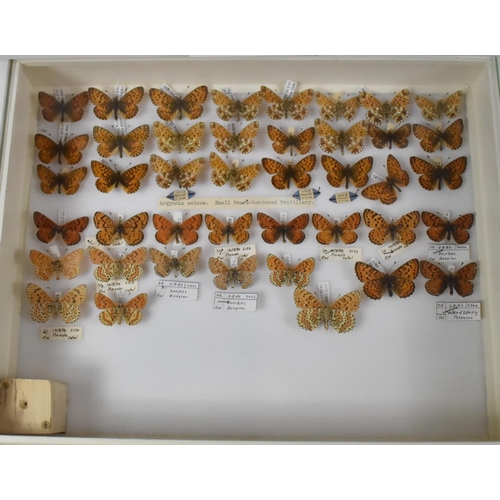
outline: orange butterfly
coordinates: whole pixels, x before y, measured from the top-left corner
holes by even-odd
[[[39,91],[38,98],[39,103],[42,108],[42,115],[44,119],[50,122],[54,122],[59,115],[60,121],[64,122],[66,117],[71,122],[77,122],[83,117],[84,109],[87,105],[90,97],[86,91],[76,95],[67,102],[58,100],[53,96],[42,91]]]
[[[296,187],[300,189],[307,187],[311,181],[311,176],[307,173],[312,171],[316,163],[316,157],[315,153],[303,158],[293,166],[293,161],[288,161],[286,166],[280,162],[269,158],[262,158],[262,165],[265,171],[272,175],[271,182],[275,188],[281,190],[288,189],[290,186],[290,181],[293,181]]]
[[[128,282],[136,281],[141,278],[143,274],[143,270],[140,266],[145,262],[147,255],[147,247],[141,247],[116,260],[110,255],[103,251],[95,247],[90,246],[88,249],[90,259],[92,263],[98,265],[94,272],[94,276],[97,281],[104,282],[108,282],[112,279],[118,279],[122,274]]]
[[[188,153],[194,153],[200,149],[202,139],[205,133],[205,122],[197,122],[183,133],[177,132],[161,122],[154,122],[153,127],[154,134],[157,138],[157,145],[159,150],[167,154],[171,153],[174,149],[178,148],[179,154],[183,149]]]
[[[167,277],[173,270],[176,279],[178,277],[178,273],[187,278],[193,275],[196,270],[196,265],[201,255],[202,247],[197,247],[189,251],[179,258],[170,256],[154,248],[150,248],[150,257],[152,262],[156,264],[154,268],[156,275],[163,277]]]
[[[230,186],[233,186],[240,191],[245,191],[249,189],[252,184],[253,180],[257,177],[262,167],[258,164],[254,164],[238,168],[237,165],[238,161],[233,161],[233,166],[229,167],[215,152],[210,152],[209,161],[212,168],[211,177],[213,184],[220,187],[229,182]]]
[[[210,122],[210,129],[213,136],[217,140],[213,143],[218,151],[224,154],[229,152],[238,150],[243,154],[248,154],[255,148],[255,144],[253,140],[258,134],[259,124],[256,120],[247,125],[237,134],[232,132],[220,124],[215,122]]]
[[[323,167],[327,173],[327,181],[334,187],[340,187],[343,180],[345,179],[345,188],[348,189],[350,180],[355,187],[360,188],[365,186],[368,182],[368,174],[371,170],[373,165],[373,157],[366,157],[360,160],[351,166],[345,166],[332,157],[325,155],[321,155],[321,162]]]
[[[260,226],[264,230],[262,233],[262,238],[266,243],[273,244],[277,242],[282,236],[283,242],[286,242],[286,238],[293,244],[300,244],[305,238],[305,234],[302,230],[309,224],[309,214],[303,214],[293,219],[287,223],[282,223],[264,213],[260,212],[257,215],[257,219]]]
[[[128,245],[135,246],[142,242],[144,238],[143,230],[148,223],[149,217],[146,212],[142,212],[123,222],[116,222],[104,213],[97,211],[93,218],[95,226],[99,230],[96,235],[96,239],[101,245],[108,246],[114,242],[123,238]]]
[[[436,265],[430,262],[424,261],[420,261],[420,271],[423,277],[429,280],[425,283],[425,287],[429,295],[438,296],[444,293],[448,287],[450,291],[450,295],[453,295],[453,289],[462,297],[470,296],[473,293],[474,285],[471,281],[475,278],[477,271],[477,263],[472,262],[462,267],[456,272],[451,271],[446,272]]]
[[[141,181],[145,176],[149,167],[146,163],[140,164],[123,171],[113,169],[101,162],[96,161],[92,161],[91,166],[92,172],[97,179],[95,184],[97,189],[101,192],[108,193],[119,186],[128,194],[136,193],[141,185]]]
[[[470,213],[460,216],[453,221],[449,221],[427,211],[422,211],[422,221],[428,228],[427,233],[430,239],[434,241],[439,242],[446,238],[449,242],[452,236],[457,244],[465,244],[469,239],[469,234],[467,230],[472,227],[474,220],[474,214]]]
[[[304,106],[308,105],[312,100],[314,96],[314,92],[311,88],[300,92],[289,98],[283,98],[266,86],[261,86],[261,95],[264,100],[271,104],[267,109],[267,113],[270,118],[274,120],[281,120],[283,117],[288,118],[288,113],[295,120],[302,120],[307,117],[308,111]]]
[[[106,326],[111,326],[116,323],[121,324],[122,319],[124,319],[128,325],[133,326],[138,324],[142,319],[143,315],[142,311],[146,306],[148,298],[147,294],[142,293],[129,300],[126,304],[118,304],[102,293],[99,292],[94,295],[94,301],[97,308],[104,311],[99,314],[99,318],[102,324]]]
[[[443,167],[440,159],[434,159],[435,165],[417,157],[413,156],[410,159],[410,164],[414,172],[421,175],[418,180],[421,186],[428,191],[433,191],[436,187],[440,191],[443,180],[450,190],[456,190],[462,185],[463,181],[461,174],[463,174],[467,165],[467,158],[464,156],[458,158]]]
[[[137,106],[143,98],[144,94],[144,88],[140,86],[132,89],[126,93],[121,97],[116,96],[112,98],[110,97],[104,92],[96,88],[91,87],[88,90],[90,101],[95,105],[94,109],[94,113],[100,120],[106,120],[113,114],[115,120],[118,120],[118,112],[126,119],[130,119],[136,116],[139,108]]]
[[[202,170],[205,165],[205,158],[199,158],[191,161],[180,167],[177,165],[177,161],[171,158],[170,162],[152,153],[150,160],[151,168],[157,173],[156,178],[156,182],[158,186],[164,189],[168,189],[176,178],[181,189],[188,189],[195,185]]]
[[[454,150],[460,148],[463,142],[461,135],[464,129],[463,120],[460,119],[453,122],[443,131],[438,129],[434,130],[428,127],[418,124],[413,124],[413,133],[420,141],[420,145],[424,151],[431,153],[436,151],[438,148],[442,151],[445,144],[449,149]]]
[[[361,194],[366,198],[373,200],[379,200],[386,205],[394,203],[397,199],[397,191],[401,191],[400,187],[408,186],[410,178],[408,173],[402,169],[397,159],[392,155],[388,155],[387,162],[387,167],[388,175],[385,181],[379,182],[364,188]]]
[[[244,244],[250,237],[248,230],[252,224],[253,218],[251,213],[247,213],[231,222],[224,223],[215,217],[209,214],[205,214],[205,222],[207,227],[210,231],[208,238],[211,243],[215,245],[220,245],[226,238],[229,245],[230,234],[237,244]]]
[[[106,129],[99,126],[94,126],[93,133],[94,140],[100,145],[96,148],[100,155],[105,158],[110,158],[117,150],[121,159],[124,151],[129,157],[137,157],[144,151],[144,143],[149,135],[149,125],[143,125],[134,129],[126,135],[116,135]]]
[[[157,106],[157,113],[159,117],[166,121],[171,121],[175,119],[182,119],[184,114],[190,121],[199,118],[203,112],[203,108],[202,104],[206,101],[208,94],[208,87],[204,85],[196,88],[189,93],[184,97],[180,97],[174,96],[160,89],[152,88],[148,91],[152,102]]]
[[[335,118],[337,121],[343,116],[346,120],[351,121],[354,119],[361,104],[359,97],[359,95],[343,101],[340,94],[336,99],[332,99],[322,93],[317,91],[315,94],[317,103],[320,107],[320,116],[325,120],[330,121]]]
[[[317,133],[320,136],[319,143],[320,148],[326,153],[332,154],[339,147],[343,156],[345,147],[351,154],[359,154],[364,148],[364,138],[367,133],[367,125],[362,121],[356,123],[347,130],[338,131],[326,122],[319,119],[315,119],[315,125]]]
[[[186,245],[191,245],[197,242],[199,237],[196,231],[200,228],[203,221],[203,217],[200,213],[190,217],[181,223],[172,222],[165,217],[158,214],[153,214],[153,224],[157,231],[155,236],[157,241],[163,244],[168,244],[175,236],[175,242],[179,245],[181,240]]]
[[[310,127],[295,135],[293,128],[289,130],[289,134],[287,135],[277,128],[269,124],[267,130],[269,138],[273,141],[272,146],[275,152],[279,154],[283,154],[288,150],[290,150],[290,156],[295,148],[298,155],[305,155],[310,151],[312,142],[314,138],[315,132],[314,127]]]
[[[393,144],[400,149],[406,148],[409,143],[408,138],[411,134],[412,129],[410,124],[406,124],[396,129],[395,129],[389,124],[386,132],[373,124],[369,124],[367,130],[368,135],[372,138],[372,143],[376,148],[381,149],[385,148],[388,144],[388,148],[391,149]]]
[[[319,243],[325,245],[330,245],[333,241],[336,245],[340,238],[344,244],[352,244],[357,241],[357,235],[355,231],[359,226],[361,219],[361,215],[358,213],[354,213],[348,217],[343,221],[339,223],[335,222],[331,222],[320,214],[315,213],[312,217],[313,226],[319,231],[316,238]]]
[[[384,273],[367,264],[360,262],[355,262],[355,272],[358,279],[364,283],[363,290],[368,297],[374,299],[380,299],[387,290],[390,297],[393,297],[393,292],[401,298],[407,298],[415,291],[415,285],[412,280],[417,278],[419,270],[419,261],[416,259],[412,259],[407,262],[391,273]]]
[[[396,94],[391,101],[382,102],[379,99],[363,90],[359,94],[361,105],[367,110],[366,117],[369,122],[376,125],[381,125],[384,120],[387,121],[391,118],[398,124],[402,123],[409,115],[408,109],[406,109],[410,102],[410,93],[408,89],[404,89]]]
[[[240,115],[247,121],[254,120],[258,113],[258,108],[262,100],[261,93],[257,92],[248,96],[242,101],[234,99],[228,95],[214,89],[211,92],[213,102],[219,107],[216,110],[217,115],[224,121],[229,121],[233,116],[236,121],[240,121]]]
[[[56,279],[59,280],[61,276],[68,279],[73,279],[80,274],[80,265],[83,259],[84,255],[83,249],[77,249],[62,257],[57,258],[53,258],[43,253],[36,250],[31,250],[29,254],[30,259],[35,268],[35,275],[40,279],[44,281],[49,281],[55,275]]]
[[[365,223],[369,228],[373,228],[368,235],[371,242],[378,245],[381,245],[390,239],[392,241],[398,241],[405,245],[409,245],[415,241],[416,236],[413,230],[417,227],[420,221],[420,216],[418,211],[413,211],[404,215],[396,221],[389,222],[379,214],[369,209],[365,209],[363,213],[363,219]]]
[[[42,134],[35,134],[35,145],[40,150],[38,154],[39,159],[44,163],[49,164],[57,156],[59,165],[60,164],[63,156],[68,165],[74,165],[80,162],[82,158],[82,154],[81,152],[87,145],[90,137],[86,134],[79,135],[65,142],[64,144],[60,141],[57,143],[48,137]]]
[[[236,285],[240,285],[244,289],[249,287],[254,283],[254,278],[252,274],[257,268],[257,259],[256,255],[253,255],[239,263],[238,267],[230,268],[224,264],[222,260],[212,257],[209,258],[209,268],[212,273],[218,275],[215,276],[213,281],[216,287],[220,289],[226,290],[230,284],[233,289]]]
[[[41,164],[37,164],[37,174],[41,182],[40,187],[43,193],[50,194],[54,193],[56,189],[59,194],[71,195],[77,192],[80,188],[80,184],[85,178],[87,174],[87,167],[82,167],[72,170],[63,171],[57,174],[47,167]]]
[[[38,229],[36,237],[44,243],[48,243],[53,240],[56,234],[60,234],[66,245],[70,246],[79,243],[81,239],[80,233],[87,227],[89,221],[88,217],[81,217],[73,220],[61,225],[57,224],[46,216],[39,212],[35,211],[33,215],[35,224]]]
[[[276,256],[272,254],[268,254],[267,259],[267,266],[271,272],[269,278],[272,284],[278,287],[285,285],[291,286],[293,282],[298,289],[308,285],[310,281],[310,275],[315,267],[315,259],[311,257],[304,260],[293,266],[288,265]]]
[[[433,121],[441,117],[442,113],[450,119],[455,119],[458,115],[460,111],[460,107],[462,100],[463,94],[460,90],[435,103],[426,97],[416,95],[414,99],[417,105],[421,110],[422,116],[429,121]]]

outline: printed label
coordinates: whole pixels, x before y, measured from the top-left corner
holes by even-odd
[[[126,134],[126,126],[125,121],[123,118],[119,118],[115,120],[114,121],[114,125],[117,135],[125,136]]]
[[[347,191],[343,192],[337,193],[328,199],[331,201],[339,204],[342,203],[346,203],[354,201],[357,197],[357,194],[350,192]]]
[[[235,96],[231,88],[227,87],[222,89],[222,93],[226,95],[232,99],[233,100],[235,100]]]
[[[287,99],[288,99],[292,98],[295,92],[297,86],[297,82],[289,80],[287,80],[284,91],[283,97]]]
[[[440,244],[428,244],[428,261],[449,262],[462,262],[470,260],[470,254],[469,245]]]
[[[314,201],[315,196],[314,195],[313,189],[309,188],[304,188],[306,189],[300,189],[299,192],[299,200],[302,201]]]
[[[332,247],[320,247],[320,260],[341,261],[362,261],[362,248],[354,248]]]
[[[115,96],[120,99],[121,98],[125,95],[127,87],[123,85],[117,85],[115,88]]]
[[[475,303],[465,303],[437,302],[436,305],[436,319],[447,321],[451,320],[462,321],[476,321],[481,319],[481,305],[479,302]]]
[[[180,189],[182,190],[177,190],[172,192],[174,201],[184,201],[189,199],[189,195],[187,190],[185,189]]]
[[[257,308],[257,301],[258,295],[256,294],[235,293],[215,292],[213,310],[232,312],[256,312]]]
[[[156,297],[174,300],[187,300],[194,301],[198,300],[199,284],[200,283],[192,282],[160,280],[157,282],[156,293]]]
[[[222,259],[226,258],[230,259],[235,257],[239,259],[244,260],[249,257],[256,254],[256,244],[249,244],[245,245],[226,247],[218,247],[214,249],[214,257]]]
[[[330,302],[330,293],[329,282],[321,282],[319,283],[318,284],[319,294],[319,298],[322,303],[326,304]]]
[[[69,135],[70,129],[70,124],[69,122],[65,122],[60,124],[59,129],[59,133],[58,140],[63,143],[65,143]]]
[[[65,341],[74,340],[81,340],[83,333],[83,327],[73,326],[70,327],[66,326],[59,327],[40,327],[40,340],[48,341],[55,340],[61,340]]]
[[[216,209],[230,209],[247,207],[251,207],[257,209],[287,207],[287,208],[296,207],[315,207],[315,199],[307,200],[303,200],[297,199],[292,196],[288,197],[270,197],[258,197],[246,198],[240,197],[234,198],[210,197],[198,198],[178,201],[167,198],[160,198],[157,205],[157,210],[162,210],[166,211],[175,208],[180,208],[184,210]]]

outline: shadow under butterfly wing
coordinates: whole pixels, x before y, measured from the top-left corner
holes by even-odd
[[[409,245],[416,240],[416,236],[413,230],[417,227],[420,221],[420,216],[418,211],[412,211],[395,221],[388,222],[384,217],[370,209],[365,209],[363,213],[363,219],[368,228],[372,228],[368,235],[371,242],[378,245],[382,245],[389,240],[399,242],[405,245]]]
[[[61,122],[64,122],[66,118],[71,122],[78,122],[83,116],[85,107],[87,106],[90,97],[86,91],[76,95],[68,101],[59,101],[53,96],[42,91],[39,91],[38,98],[39,103],[42,108],[42,115],[44,119],[50,122],[54,122],[59,117]]]
[[[96,88],[91,87],[88,90],[90,101],[95,105],[94,109],[94,113],[100,120],[106,120],[113,114],[116,121],[118,118],[118,112],[122,115],[124,119],[130,119],[136,116],[139,108],[137,106],[143,98],[144,94],[144,87],[136,87],[127,92],[121,97],[116,96],[112,98],[102,91]]]
[[[41,181],[40,188],[45,194],[52,194],[56,191],[60,194],[72,195],[78,191],[80,187],[80,183],[84,180],[87,174],[87,167],[80,167],[74,170],[64,171],[60,173],[56,173],[44,165],[38,163],[37,168],[37,175]]]
[[[449,242],[452,236],[457,244],[465,244],[469,239],[469,234],[467,230],[472,227],[474,220],[474,214],[470,213],[460,216],[452,221],[447,220],[429,212],[423,211],[422,214],[422,221],[428,228],[427,233],[430,239],[434,241],[439,242],[446,238]]]
[[[358,236],[355,231],[358,227],[362,218],[359,213],[353,213],[340,223],[332,222],[316,212],[312,217],[313,226],[319,231],[316,238],[319,243],[325,245],[330,245],[332,242],[337,244],[341,239],[344,244],[351,244],[357,241]]]
[[[202,104],[206,101],[208,94],[208,90],[207,86],[203,85],[194,89],[184,97],[174,96],[160,89],[152,88],[149,91],[151,101],[157,106],[157,113],[159,117],[166,121],[172,121],[175,119],[182,119],[184,115],[191,120],[199,118],[203,112],[203,108]]]
[[[281,223],[266,214],[259,212],[257,215],[257,220],[260,226],[264,230],[262,233],[262,238],[266,243],[273,244],[277,242],[282,237],[284,243],[288,239],[293,244],[300,244],[305,238],[305,234],[303,231],[308,224],[309,220],[309,214],[304,214],[300,215],[287,223]]]
[[[452,296],[454,289],[462,298],[473,294],[474,285],[471,281],[475,278],[477,271],[477,264],[473,262],[461,267],[457,272],[446,272],[436,265],[426,261],[420,261],[420,271],[423,277],[429,280],[425,284],[426,291],[431,295],[438,296],[443,294],[448,287]]]
[[[439,191],[443,180],[449,189],[453,190],[457,189],[462,185],[463,181],[461,174],[464,174],[467,164],[467,158],[463,156],[456,159],[444,166],[442,166],[440,161],[435,161],[435,165],[413,155],[410,159],[410,164],[414,172],[420,175],[418,180],[421,186],[426,190],[431,191],[436,189],[436,186]]]

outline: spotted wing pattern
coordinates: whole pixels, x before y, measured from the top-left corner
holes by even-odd
[[[427,97],[416,95],[414,99],[417,105],[421,110],[422,116],[429,121],[433,121],[440,118],[443,114],[450,119],[454,119],[458,116],[463,96],[463,92],[459,90],[445,98],[440,100],[436,103]]]
[[[143,241],[144,237],[143,231],[149,220],[149,216],[146,212],[142,212],[134,216],[123,222],[117,222],[102,212],[97,211],[94,216],[94,221],[95,227],[99,230],[96,235],[97,241],[102,245],[108,246],[117,240],[124,239],[127,244],[133,246],[137,245]]]
[[[196,247],[180,257],[172,257],[154,248],[150,248],[150,258],[155,265],[154,269],[156,274],[161,277],[167,277],[173,270],[175,278],[177,278],[179,273],[183,276],[187,278],[191,276],[195,273],[197,263],[201,255],[202,249],[201,247]]]
[[[97,148],[98,153],[104,158],[110,158],[116,151],[122,159],[124,151],[129,157],[137,157],[144,151],[144,143],[149,135],[149,125],[145,124],[134,129],[125,135],[116,135],[108,130],[98,126],[94,126],[93,133],[94,140],[99,144]]]
[[[418,225],[420,221],[420,215],[418,211],[413,211],[404,215],[397,220],[389,222],[381,215],[370,209],[365,209],[363,213],[363,219],[368,228],[372,228],[368,236],[371,242],[378,245],[382,245],[389,240],[407,245],[411,244],[416,240],[416,236],[414,230]]]
[[[41,181],[40,188],[45,194],[53,194],[56,190],[60,194],[71,195],[75,193],[79,190],[81,182],[86,178],[88,168],[84,167],[80,167],[73,170],[64,170],[60,173],[56,173],[44,165],[38,163],[37,168],[37,173],[38,177]]]
[[[261,93],[263,100],[271,104],[266,111],[269,117],[274,120],[280,120],[283,118],[288,118],[288,114],[295,120],[302,120],[306,118],[308,111],[306,107],[314,98],[314,92],[311,88],[300,92],[289,98],[283,98],[266,86],[261,86]]]
[[[406,148],[409,143],[408,137],[411,135],[412,129],[410,124],[406,124],[396,129],[389,127],[386,131],[372,124],[368,124],[367,133],[372,139],[372,143],[376,148],[381,149],[385,148],[387,145],[390,150],[393,144],[400,149]]]
[[[134,297],[124,304],[118,304],[102,293],[99,292],[94,295],[94,302],[97,308],[104,311],[99,314],[99,318],[102,324],[106,326],[111,326],[116,323],[121,324],[123,318],[127,324],[131,326],[137,325],[142,320],[143,316],[142,310],[145,308],[148,300],[147,294],[142,293]]]
[[[214,146],[221,153],[226,154],[226,153],[238,151],[243,154],[247,154],[254,150],[255,146],[253,139],[257,136],[259,129],[259,124],[256,120],[247,125],[238,133],[234,133],[232,132],[222,125],[216,122],[210,122],[210,131],[215,139]]]
[[[240,191],[245,191],[250,188],[254,180],[260,172],[261,168],[260,164],[253,164],[239,168],[235,163],[231,168],[226,164],[223,159],[214,152],[211,152],[209,156],[209,161],[212,168],[211,177],[213,184],[220,187],[228,183]]]
[[[247,121],[254,120],[258,113],[259,106],[262,100],[261,93],[257,92],[250,95],[241,101],[236,99],[234,99],[220,91],[213,89],[211,92],[213,102],[219,107],[216,110],[217,115],[224,121],[230,121],[233,117],[236,121],[240,121],[240,116],[244,118]]]
[[[104,163],[97,161],[91,161],[91,168],[92,172],[97,179],[95,184],[97,189],[103,193],[108,193],[119,186],[129,195],[138,191],[141,185],[141,181],[145,176],[148,170],[148,166],[146,163],[140,164],[123,171],[116,169],[114,170]]]
[[[38,98],[39,103],[42,108],[42,115],[44,119],[50,122],[54,122],[59,117],[61,122],[69,121],[72,122],[78,122],[83,116],[84,112],[89,100],[89,96],[86,91],[76,95],[68,101],[59,101],[53,96],[42,91],[39,91]]]
[[[190,120],[194,120],[200,117],[203,112],[203,108],[202,104],[206,101],[208,94],[208,90],[207,86],[203,85],[194,89],[184,97],[174,96],[160,89],[151,88],[149,92],[151,101],[157,106],[157,113],[159,117],[166,121],[171,121],[175,119],[182,119],[184,115]]]
[[[153,225],[157,230],[155,237],[158,242],[166,245],[175,238],[175,241],[178,245],[181,241],[185,245],[190,245],[196,243],[199,237],[196,231],[200,228],[203,221],[203,218],[201,214],[197,214],[186,219],[181,223],[174,222],[165,217],[158,214],[153,214]]]
[[[315,267],[315,259],[311,257],[299,262],[294,266],[288,265],[276,256],[272,254],[268,254],[267,259],[267,264],[268,268],[271,272],[269,278],[271,283],[278,287],[285,285],[290,287],[293,283],[297,288],[302,288],[308,285],[310,281],[310,275],[313,271]]]
[[[183,133],[177,132],[170,127],[160,122],[155,121],[153,125],[153,131],[157,139],[157,145],[159,150],[164,153],[168,154],[177,149],[179,153],[183,150],[188,153],[194,153],[200,149],[203,137],[205,133],[205,122],[200,122],[196,123],[190,127]]]
[[[450,124],[444,131],[438,129],[434,129],[418,124],[413,124],[413,133],[420,141],[420,145],[424,151],[431,153],[435,152],[439,148],[442,152],[444,144],[451,150],[459,149],[463,142],[462,134],[464,129],[463,120],[459,119]]]
[[[89,221],[88,217],[81,217],[60,225],[56,223],[42,213],[36,211],[33,215],[35,224],[38,229],[36,237],[44,243],[48,243],[53,240],[56,235],[60,234],[64,242],[69,246],[79,243],[81,239],[80,233],[87,227]]]
[[[441,190],[442,180],[448,188],[452,190],[456,190],[462,185],[463,181],[462,175],[465,171],[467,164],[467,158],[464,156],[458,158],[443,166],[440,160],[434,160],[434,165],[418,157],[412,156],[410,159],[410,164],[414,172],[420,175],[418,179],[421,186],[426,190],[431,191],[436,189]]]
[[[271,182],[275,188],[280,190],[289,189],[291,180],[297,188],[301,189],[307,187],[311,181],[311,177],[308,172],[312,171],[316,163],[316,155],[312,154],[301,159],[294,166],[293,161],[289,161],[286,165],[276,160],[269,158],[262,158],[262,165],[265,171],[272,175]]]
[[[343,156],[345,148],[352,154],[359,154],[364,148],[364,138],[367,133],[367,127],[364,121],[358,122],[346,130],[338,131],[325,121],[320,119],[315,119],[315,127],[317,133],[320,137],[318,142],[321,149],[326,153],[331,154],[339,147]]]
[[[438,242],[445,240],[450,241],[452,237],[457,244],[465,244],[469,239],[469,234],[468,230],[472,227],[474,220],[474,214],[470,213],[460,216],[452,221],[442,218],[435,214],[423,210],[422,215],[422,222],[428,227],[427,234],[431,240]]]
[[[388,121],[392,118],[398,125],[408,118],[409,114],[407,107],[410,103],[410,93],[408,89],[403,89],[394,96],[392,100],[383,102],[373,95],[362,89],[359,94],[361,104],[366,110],[367,108],[366,117],[367,121],[375,125],[381,125],[383,121]]]
[[[369,179],[368,175],[372,168],[373,164],[373,157],[366,157],[360,160],[351,166],[349,165],[344,166],[344,165],[334,158],[327,155],[321,155],[321,162],[323,167],[327,173],[327,179],[330,185],[334,187],[341,187],[343,181],[345,180],[345,188],[348,189],[349,185],[349,181],[357,188],[363,187],[367,184]]]
[[[248,230],[252,223],[253,218],[251,213],[247,213],[232,222],[225,223],[210,214],[205,214],[205,222],[207,227],[210,231],[208,238],[211,243],[215,245],[221,245],[225,239],[228,245],[231,236],[237,244],[242,244],[248,241],[250,237]]]
[[[236,268],[231,268],[224,264],[222,260],[213,257],[209,258],[209,269],[214,274],[218,274],[214,278],[213,282],[217,288],[225,290],[230,286],[233,288],[237,285],[244,289],[249,287],[254,283],[254,278],[252,273],[256,271],[257,267],[257,258],[255,254],[240,262]]]
[[[306,155],[310,150],[315,134],[315,128],[313,127],[308,128],[297,134],[295,134],[294,129],[290,130],[288,135],[272,125],[268,125],[267,132],[268,132],[268,136],[272,142],[272,146],[275,152],[279,154],[284,154],[289,150],[291,156],[294,150],[300,155]]]
[[[343,101],[341,95],[336,99],[332,99],[319,91],[315,92],[316,101],[320,109],[320,116],[325,120],[330,121],[334,119],[338,120],[343,117],[350,122],[354,119],[361,104],[359,97],[358,95]]]
[[[144,88],[141,86],[134,88],[127,92],[121,97],[116,96],[112,98],[104,92],[96,88],[91,87],[88,90],[90,100],[95,106],[93,112],[100,120],[107,120],[112,114],[115,120],[118,120],[120,114],[123,118],[128,119],[135,117],[139,109],[137,105],[140,103],[144,95]]]
[[[81,151],[88,145],[89,137],[86,133],[75,137],[63,143],[60,141],[56,143],[50,138],[42,134],[35,134],[35,146],[40,150],[38,154],[40,161],[48,165],[56,156],[60,165],[63,158],[68,165],[74,165],[80,162],[82,158],[82,154]]]
[[[333,222],[321,215],[316,213],[312,217],[312,222],[314,227],[319,231],[316,238],[319,243],[325,245],[329,245],[333,243],[337,244],[340,240],[345,244],[352,244],[357,241],[358,236],[355,231],[359,226],[361,219],[361,215],[356,212],[347,217],[343,222]]]
[[[273,244],[277,242],[281,237],[285,243],[287,238],[292,244],[300,244],[305,238],[305,234],[303,231],[309,222],[309,214],[304,214],[300,215],[287,223],[282,223],[267,215],[261,212],[257,213],[257,220],[260,226],[264,230],[262,233],[262,238],[266,243]]]
[[[426,261],[420,261],[420,271],[423,277],[428,280],[425,284],[426,291],[431,295],[438,296],[444,293],[448,287],[451,296],[454,290],[463,298],[472,294],[474,289],[474,285],[471,281],[475,278],[477,271],[477,263],[472,262],[462,267],[455,272],[451,271],[445,272],[438,266],[433,263]]]
[[[94,276],[97,281],[107,282],[113,279],[118,279],[122,274],[128,282],[136,281],[141,278],[143,274],[143,270],[140,266],[144,264],[147,256],[147,248],[141,247],[125,255],[119,259],[115,259],[110,255],[103,251],[95,247],[90,246],[88,249],[90,259],[92,263],[98,265],[94,272]]]
[[[78,249],[58,258],[53,258],[50,256],[36,250],[31,250],[29,254],[30,260],[35,268],[34,272],[37,277],[44,281],[49,281],[54,275],[58,281],[62,277],[69,279],[73,279],[80,274],[80,265],[83,259],[84,255],[83,249]]]

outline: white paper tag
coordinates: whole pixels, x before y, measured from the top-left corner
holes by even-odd
[[[181,224],[183,219],[183,213],[179,211],[176,211],[172,213],[173,221],[177,224]]]
[[[64,90],[61,88],[58,88],[54,89],[54,96],[57,101],[62,102],[65,98]]]
[[[178,257],[178,251],[176,250],[171,250],[171,257],[175,259]]]
[[[257,308],[257,301],[258,295],[256,294],[237,293],[215,292],[213,309],[218,311],[237,312],[256,312]]]
[[[176,93],[167,85],[169,84],[164,83],[163,84],[160,88],[163,91],[167,93],[173,97],[177,97]]]
[[[185,201],[189,199],[189,194],[187,190],[185,189],[180,189],[182,190],[177,190],[172,192],[174,201]]]
[[[479,302],[473,303],[466,303],[436,302],[436,319],[447,321],[451,320],[462,321],[474,321],[481,320],[481,305]]]
[[[234,122],[230,122],[226,124],[226,126],[227,130],[231,132],[232,134],[236,134],[236,129],[235,124]]]
[[[384,262],[388,260],[399,254],[408,248],[411,245],[406,245],[400,242],[394,241],[380,247],[379,252]]]
[[[88,247],[92,246],[102,250],[108,248],[112,248],[123,247],[128,246],[123,238],[115,241],[109,245],[106,246],[104,245],[99,244],[96,238],[91,237],[87,237],[85,240],[86,244],[86,248],[90,248]]]
[[[66,210],[59,210],[58,213],[58,225],[62,225],[65,224],[66,220]]]
[[[120,99],[125,95],[127,87],[123,85],[117,85],[115,88],[115,96]]]
[[[129,293],[138,290],[138,281],[130,282],[125,279],[118,279],[116,280],[112,280],[105,282],[96,281],[96,292],[106,293],[109,292],[114,292]]]
[[[299,189],[299,197],[300,201],[314,201],[315,196],[314,195],[313,189],[309,188]]]
[[[330,293],[329,282],[321,282],[319,283],[318,284],[319,294],[319,298],[322,303],[326,304],[330,302]]]
[[[171,121],[165,121],[166,125],[173,130],[176,135],[180,134],[180,132],[175,122]]]
[[[256,244],[248,244],[250,245],[245,245],[226,247],[218,247],[214,249],[214,257],[218,258],[223,259],[235,257],[244,260],[249,257],[256,254]]]
[[[226,217],[226,221],[227,223],[232,225],[234,222],[234,217]]]
[[[198,300],[199,283],[193,282],[158,280],[156,288],[156,298],[164,298],[174,300],[187,300],[194,301]]]
[[[55,340],[61,340],[65,341],[74,340],[81,340],[83,333],[83,328],[76,326],[63,326],[59,327],[40,327],[40,340],[48,341]]]
[[[227,87],[222,89],[222,93],[226,95],[232,99],[233,100],[235,100],[235,96],[231,89],[232,88]]]
[[[379,261],[373,258],[369,261],[369,265],[382,272],[384,272],[384,268],[383,267]]]
[[[295,92],[297,86],[297,82],[289,80],[287,80],[284,91],[283,96],[286,99],[291,99],[293,96]]]
[[[362,248],[354,248],[332,247],[320,247],[320,260],[341,261],[362,261]]]
[[[114,124],[115,130],[117,135],[125,136],[126,134],[126,124],[124,119],[120,117],[115,120],[114,119]]]
[[[443,218],[447,220],[448,221],[450,220],[451,214],[449,211],[445,211],[444,213],[443,211]]]
[[[59,259],[61,256],[61,254],[57,246],[58,245],[54,245],[49,247],[49,251],[52,257],[56,259]]]
[[[371,175],[372,179],[378,182],[382,182],[386,180],[386,178],[380,175],[375,172],[374,171]]]
[[[351,193],[347,191],[343,192],[337,193],[333,196],[335,196],[335,202],[339,204],[342,203],[347,203],[352,201],[351,197]]]
[[[59,134],[58,139],[61,143],[65,143],[69,135],[70,129],[70,124],[69,122],[65,122],[60,124],[59,129]]]
[[[454,261],[462,262],[470,260],[470,254],[469,245],[440,244],[428,244],[428,261],[449,262],[456,262]]]
[[[281,224],[286,224],[287,222],[287,212],[280,212],[279,219]]]
[[[283,256],[283,261],[287,266],[291,266],[291,256],[290,254],[286,254],[284,255]]]

